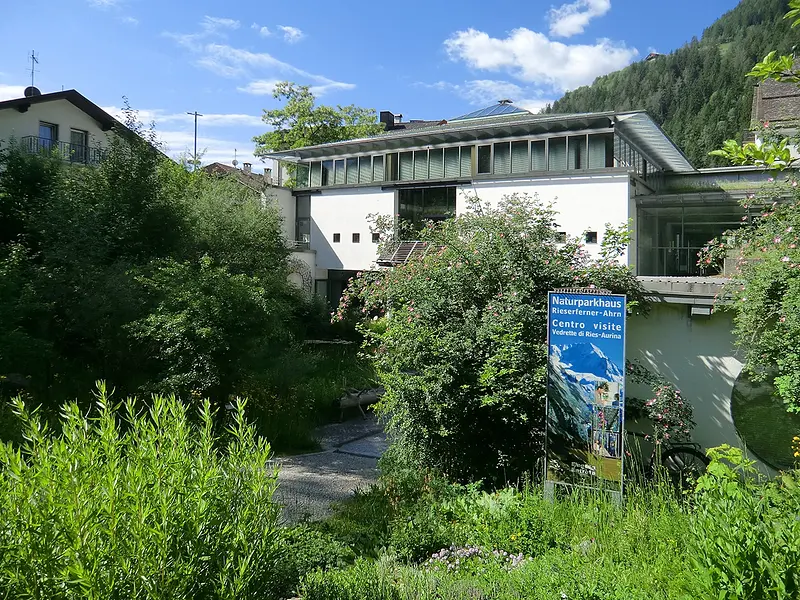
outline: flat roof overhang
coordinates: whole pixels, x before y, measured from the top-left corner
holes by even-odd
[[[480,119],[393,133],[372,137],[312,146],[268,154],[266,157],[287,162],[295,162],[333,157],[340,155],[390,152],[419,147],[471,143],[500,138],[566,134],[572,131],[605,130],[616,128],[655,162],[657,166],[666,171],[690,172],[695,170],[685,156],[645,112],[615,113],[611,112],[565,115],[529,115],[522,117],[515,115],[499,120],[493,119],[481,123]]]

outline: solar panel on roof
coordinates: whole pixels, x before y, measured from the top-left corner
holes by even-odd
[[[528,113],[528,111],[518,108],[510,104],[500,104],[498,103],[461,116],[450,120],[450,122],[494,116],[508,115],[513,114]]]

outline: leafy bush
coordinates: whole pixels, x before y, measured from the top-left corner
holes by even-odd
[[[302,525],[281,530],[279,538],[279,554],[276,563],[276,572],[274,578],[277,582],[276,591],[278,597],[287,597],[295,592],[302,576],[317,569],[326,570],[343,567],[355,561],[355,555],[352,549],[348,546],[328,535],[308,525]]]
[[[455,481],[467,482],[482,480],[501,487],[531,470],[543,451],[543,425],[546,372],[547,291],[561,287],[595,286],[629,294],[629,307],[641,306],[644,292],[631,271],[616,261],[628,237],[610,227],[600,260],[593,260],[575,239],[564,245],[558,242],[555,213],[536,198],[512,195],[495,207],[474,205],[471,212],[440,224],[430,224],[419,234],[429,245],[429,251],[392,270],[364,274],[347,289],[335,318],[345,318],[356,306],[366,318],[373,315],[386,316],[377,327],[368,322],[360,328],[386,391],[379,408],[388,418],[388,427],[398,447],[413,465],[436,469]]]
[[[696,566],[700,585],[707,593],[721,600],[741,600],[753,598],[791,599],[800,596],[800,473],[785,474],[765,483],[757,481],[753,461],[748,460],[739,449],[725,445],[708,450],[712,461],[697,487],[697,505],[692,521],[693,544],[689,555]]]
[[[0,443],[0,585],[6,598],[203,599],[271,597],[275,582],[278,507],[272,501],[278,475],[269,462],[270,447],[243,418],[240,404],[225,433],[226,445],[221,447],[207,400],[195,417],[174,397],[154,396],[151,409],[143,411],[132,398],[115,408],[101,384],[95,411],[84,416],[74,402],[63,406],[60,431],[52,431],[18,399],[15,406],[26,440],[22,448]]]

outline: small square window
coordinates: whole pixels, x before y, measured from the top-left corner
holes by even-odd
[[[556,235],[556,242],[559,243],[566,243],[567,241],[567,233],[565,232],[557,232]]]
[[[336,243],[340,243],[341,239],[341,234],[339,233],[334,233],[333,236],[333,242]]]
[[[353,233],[352,236],[352,243],[360,243],[360,233]]]
[[[376,244],[380,242],[380,233],[374,232],[372,234],[372,243],[376,243]]]
[[[598,242],[598,236],[597,232],[591,231],[587,231],[585,235],[585,243],[588,244],[597,244]]]

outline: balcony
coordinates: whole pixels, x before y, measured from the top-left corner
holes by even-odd
[[[25,136],[20,139],[20,146],[26,152],[32,154],[41,154],[57,156],[63,160],[74,164],[97,165],[105,158],[105,150],[99,147],[93,147],[86,145],[73,144],[66,142],[55,141],[50,139],[34,136]]]

